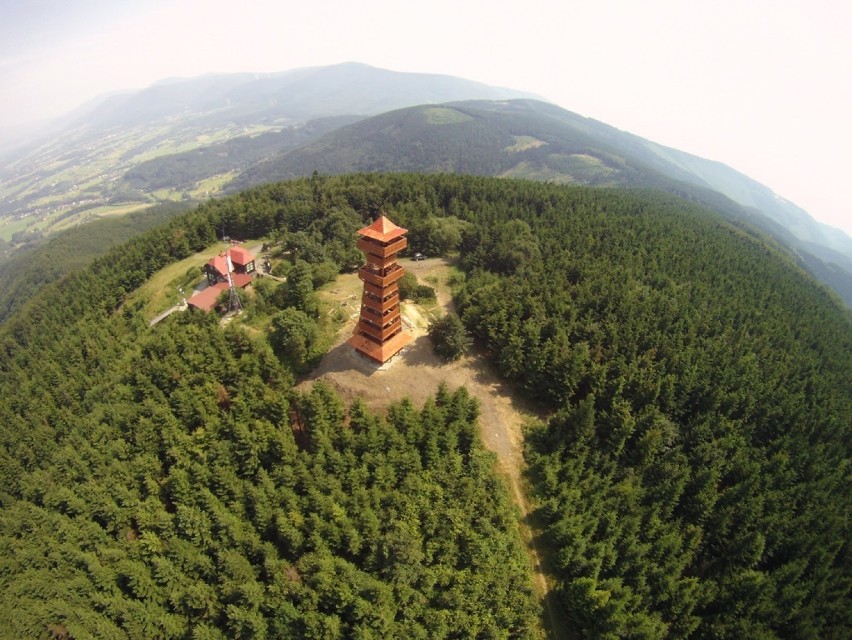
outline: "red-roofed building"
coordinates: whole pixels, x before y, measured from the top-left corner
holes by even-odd
[[[227,283],[220,282],[215,284],[211,284],[204,289],[193,295],[187,302],[188,306],[204,311],[210,311],[215,307],[217,299],[222,292],[226,291],[230,288]]]
[[[187,302],[189,306],[200,310],[209,311],[213,309],[221,293],[228,290],[228,256],[232,265],[231,276],[235,287],[245,289],[251,284],[255,270],[255,257],[245,248],[235,246],[209,260],[204,266],[203,269],[207,277],[208,286],[194,294]]]
[[[238,273],[250,273],[254,271],[255,267],[254,263],[255,257],[246,248],[239,246],[234,246],[229,249],[231,260],[234,266],[234,270]]]
[[[215,284],[219,282],[227,282],[228,266],[228,255],[230,259],[233,268],[231,270],[232,274],[240,274],[249,275],[255,273],[255,257],[246,249],[242,247],[231,247],[226,251],[211,259],[207,263],[203,268],[210,284]]]

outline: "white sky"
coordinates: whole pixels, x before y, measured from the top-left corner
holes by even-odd
[[[316,0],[299,4],[289,0],[0,0],[0,127],[60,115],[98,94],[117,89],[141,88],[166,77],[199,75],[211,72],[268,72],[354,61],[400,71],[440,73],[536,93],[565,108],[666,145],[723,162],[761,182],[821,220],[852,233],[852,206],[846,194],[852,175],[852,6],[848,0],[416,0]]]

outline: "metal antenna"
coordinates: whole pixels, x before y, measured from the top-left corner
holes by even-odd
[[[228,272],[227,275],[229,287],[229,304],[228,315],[234,315],[239,314],[242,310],[242,305],[231,275],[233,268],[230,255],[230,250],[226,251],[227,261],[227,268]]]

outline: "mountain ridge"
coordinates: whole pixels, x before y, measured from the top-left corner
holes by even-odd
[[[413,73],[384,70],[361,63],[346,62],[335,65],[303,68],[271,73],[214,73],[191,77],[162,80],[138,91],[109,96],[92,109],[79,114],[74,123],[103,126],[137,124],[141,120],[180,115],[181,110],[192,109],[211,118],[280,117],[282,111],[292,121],[342,115],[373,114],[413,104],[450,101],[464,94],[477,93],[497,99],[531,94],[441,74]]]
[[[852,307],[852,240],[843,232],[814,221],[807,212],[729,166],[662,145],[536,99],[528,94],[443,75],[389,71],[356,62],[320,67],[308,67],[275,73],[208,74],[191,78],[169,78],[138,91],[101,96],[74,110],[52,128],[49,137],[5,151],[0,173],[0,239],[17,245],[75,223],[79,216],[111,215],[113,205],[134,206],[171,200],[198,201],[248,184],[319,172],[366,171],[460,172],[604,186],[658,187],[726,210],[730,217],[753,224],[792,249],[801,265],[835,290]],[[375,131],[376,122],[386,124],[384,131]],[[367,154],[364,145],[375,147]]]
[[[308,175],[314,170],[330,174],[365,171],[442,172],[525,178],[601,186],[652,187],[687,196],[727,212],[727,216],[756,226],[793,250],[801,266],[835,290],[852,307],[852,240],[841,231],[816,221],[806,211],[775,194],[772,190],[725,164],[662,145],[550,104],[524,99],[505,101],[469,101],[411,107],[371,117],[335,130],[310,143],[262,161],[242,173],[227,189],[232,191],[269,181]],[[704,191],[712,191],[727,200],[728,204]]]
[[[106,205],[203,198],[218,191],[218,184],[229,171],[242,168],[242,160],[221,175],[204,175],[201,181],[214,179],[188,190],[173,187],[153,193],[125,189],[120,178],[139,164],[158,157],[190,151],[239,138],[249,140],[258,134],[291,130],[328,117],[363,117],[414,104],[476,98],[524,97],[530,94],[448,76],[389,71],[358,63],[343,63],[326,67],[311,67],[270,74],[210,74],[188,79],[172,79],[137,91],[113,93],[92,99],[50,125],[28,135],[26,141],[14,140],[0,149],[0,237],[7,241],[16,233],[35,234],[50,232],[57,221],[82,205],[94,210]]]

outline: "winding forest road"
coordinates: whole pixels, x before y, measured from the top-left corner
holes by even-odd
[[[512,498],[519,509],[522,523],[521,530],[532,565],[534,587],[543,603],[550,637],[561,638],[564,634],[548,597],[549,588],[541,561],[542,553],[528,523],[530,507],[524,491],[523,476],[523,424],[536,417],[533,408],[525,403],[491,368],[482,355],[472,354],[450,364],[440,359],[434,353],[427,336],[428,320],[416,305],[402,304],[408,332],[415,340],[398,356],[382,367],[376,367],[355,354],[345,341],[351,336],[357,314],[361,283],[354,273],[340,277],[325,295],[335,303],[349,308],[351,316],[338,335],[338,341],[300,387],[306,389],[319,379],[330,385],[348,402],[360,397],[372,410],[383,411],[390,404],[408,397],[417,407],[435,393],[442,382],[451,390],[463,385],[479,402],[481,415],[479,422],[482,440],[487,449],[496,454],[500,472],[508,482]],[[431,259],[423,262],[405,264],[406,269],[416,274],[418,279],[435,287],[439,305],[447,312],[453,308],[446,280],[450,266],[442,259]]]

